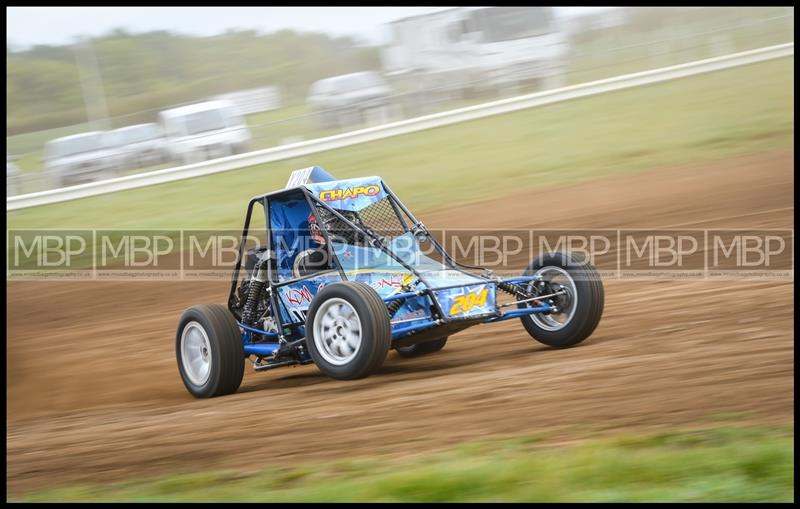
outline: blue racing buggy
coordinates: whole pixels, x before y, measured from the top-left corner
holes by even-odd
[[[252,198],[248,206],[227,306],[211,304],[190,307],[180,318],[175,339],[179,373],[188,391],[196,397],[210,397],[234,393],[242,382],[245,359],[249,359],[257,372],[284,366],[315,363],[322,373],[337,379],[360,379],[380,368],[391,348],[408,357],[442,350],[451,335],[472,326],[518,318],[533,339],[553,347],[569,347],[586,339],[598,325],[604,307],[604,291],[598,272],[585,260],[569,253],[544,253],[530,263],[521,276],[496,278],[491,271],[457,262],[379,177],[338,180],[317,166],[293,172],[285,189]],[[263,244],[246,250],[255,205],[261,205],[267,227]]]

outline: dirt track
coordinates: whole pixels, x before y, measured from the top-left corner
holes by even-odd
[[[472,329],[453,337],[443,352],[425,358],[403,359],[391,352],[381,372],[362,381],[344,382],[324,378],[313,365],[257,374],[247,369],[241,390],[233,396],[202,401],[191,398],[179,381],[173,347],[174,327],[181,310],[195,303],[225,301],[226,283],[101,282],[9,283],[7,481],[10,493],[71,481],[98,482],[187,470],[250,468],[381,453],[409,454],[491,435],[555,430],[567,438],[662,425],[693,425],[716,414],[738,412],[742,419],[755,422],[793,422],[793,287],[791,282],[607,281],[605,316],[591,339],[571,350],[551,350],[531,340],[516,320]],[[535,220],[524,211],[536,201],[523,196],[422,215],[427,226],[521,228],[541,227],[622,228],[694,227],[699,228],[793,228],[793,151],[616,177],[547,192],[558,205],[538,208]]]

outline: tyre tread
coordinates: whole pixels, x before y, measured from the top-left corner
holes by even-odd
[[[576,345],[590,336],[599,324],[603,312],[605,300],[603,284],[599,274],[595,268],[584,258],[571,253],[545,253],[533,260],[523,274],[530,275],[543,266],[550,265],[558,266],[574,274],[572,278],[579,278],[587,282],[589,303],[586,317],[580,318],[582,322],[575,328],[569,328],[573,324],[568,324],[564,329],[557,331],[545,331],[536,326],[530,317],[521,317],[522,324],[532,337],[543,344],[557,348],[564,348]],[[561,259],[554,263],[559,258]]]
[[[337,287],[346,292],[352,292],[355,296],[366,308],[367,317],[361,317],[363,331],[366,335],[362,338],[362,342],[368,335],[373,343],[367,358],[357,364],[346,369],[328,367],[323,364],[324,360],[318,358],[313,340],[309,337],[313,329],[311,322],[316,312],[309,312],[307,326],[306,324],[308,349],[321,371],[331,377],[344,380],[350,380],[363,378],[378,370],[385,360],[391,345],[391,326],[389,322],[389,316],[384,302],[373,288],[361,282],[349,281],[342,281],[326,287],[321,292],[328,288]],[[313,301],[311,308],[316,307]],[[320,294],[314,299],[319,298]]]
[[[243,379],[245,354],[238,325],[233,317],[225,306],[218,304],[202,304],[188,308],[181,316],[176,337],[176,352],[179,369],[182,374],[182,365],[180,347],[180,341],[183,329],[187,321],[192,320],[200,322],[206,330],[213,349],[216,345],[218,352],[218,359],[214,359],[219,365],[219,371],[212,367],[211,380],[211,386],[202,391],[192,390],[187,384],[187,389],[197,398],[207,398],[231,394],[237,391]]]

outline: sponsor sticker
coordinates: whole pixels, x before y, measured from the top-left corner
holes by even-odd
[[[375,196],[379,194],[381,189],[378,185],[367,185],[365,186],[358,186],[321,191],[319,194],[319,198],[323,201],[327,202],[355,198],[362,196]]]

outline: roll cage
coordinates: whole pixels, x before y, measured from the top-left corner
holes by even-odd
[[[455,318],[448,315],[434,294],[441,291],[464,287],[464,283],[447,286],[433,286],[419,270],[396,254],[382,237],[364,224],[359,224],[322,200],[304,185],[300,185],[254,197],[249,201],[234,269],[232,275],[228,303],[229,310],[233,313],[240,273],[254,208],[256,204],[261,204],[265,213],[266,234],[265,248],[268,253],[274,253],[270,204],[277,200],[284,199],[291,193],[301,193],[312,212],[317,217],[325,215],[336,218],[339,222],[358,234],[374,248],[379,249],[414,276],[413,283],[402,284],[402,291],[383,298],[389,308],[393,301],[400,303],[404,300],[429,295],[434,311],[429,320],[417,323],[393,325],[392,335],[394,339],[431,328],[449,323],[452,330],[460,330],[474,324],[497,321],[539,312],[550,312],[551,306],[543,303],[501,313],[498,307],[488,316],[484,315],[479,318]],[[281,316],[278,289],[325,274],[338,273],[342,280],[350,280],[331,243],[331,233],[323,220],[318,225],[326,241],[324,246],[333,267],[315,273],[279,281],[270,262],[266,263],[267,275],[266,290],[277,332],[265,331],[240,322],[246,352],[258,355],[272,355],[277,350],[299,344],[305,339],[305,322],[285,322]],[[452,257],[428,230],[396,196],[381,179],[380,184],[404,234],[410,233],[418,240],[428,240],[441,256],[445,266],[473,278],[477,278],[481,284],[490,283],[522,300],[531,296],[523,286],[538,278],[530,276],[519,276],[502,279],[493,277],[491,272],[483,268],[460,263]],[[278,339],[279,343],[253,343],[254,335],[266,338]],[[414,289],[421,282],[424,289]],[[469,272],[466,269],[482,273]]]
[[[241,268],[247,238],[250,232],[250,224],[255,204],[261,204],[264,210],[267,229],[266,243],[265,247],[268,251],[272,250],[273,237],[270,233],[270,200],[278,199],[292,193],[301,192],[315,215],[320,216],[320,210],[336,218],[342,223],[369,241],[371,246],[381,250],[400,264],[422,282],[427,283],[418,270],[398,257],[386,244],[383,239],[370,228],[359,225],[314,195],[304,186],[298,186],[254,197],[249,201],[232,277],[229,295],[229,304],[233,302]],[[450,256],[443,247],[427,229],[397,197],[386,184],[382,183],[383,189],[404,233],[411,233],[418,239],[428,239],[449,267],[474,277],[478,277],[490,281],[495,281],[490,276],[466,272],[464,269],[480,270],[486,273],[486,269],[460,263]],[[329,258],[335,266],[332,270],[337,270],[344,281],[348,278],[334,250],[327,224],[320,221],[319,227],[326,240],[325,244]],[[293,278],[275,284],[271,266],[267,263],[269,284],[276,287],[294,283],[315,276],[316,274]],[[411,225],[405,219],[410,219]]]

